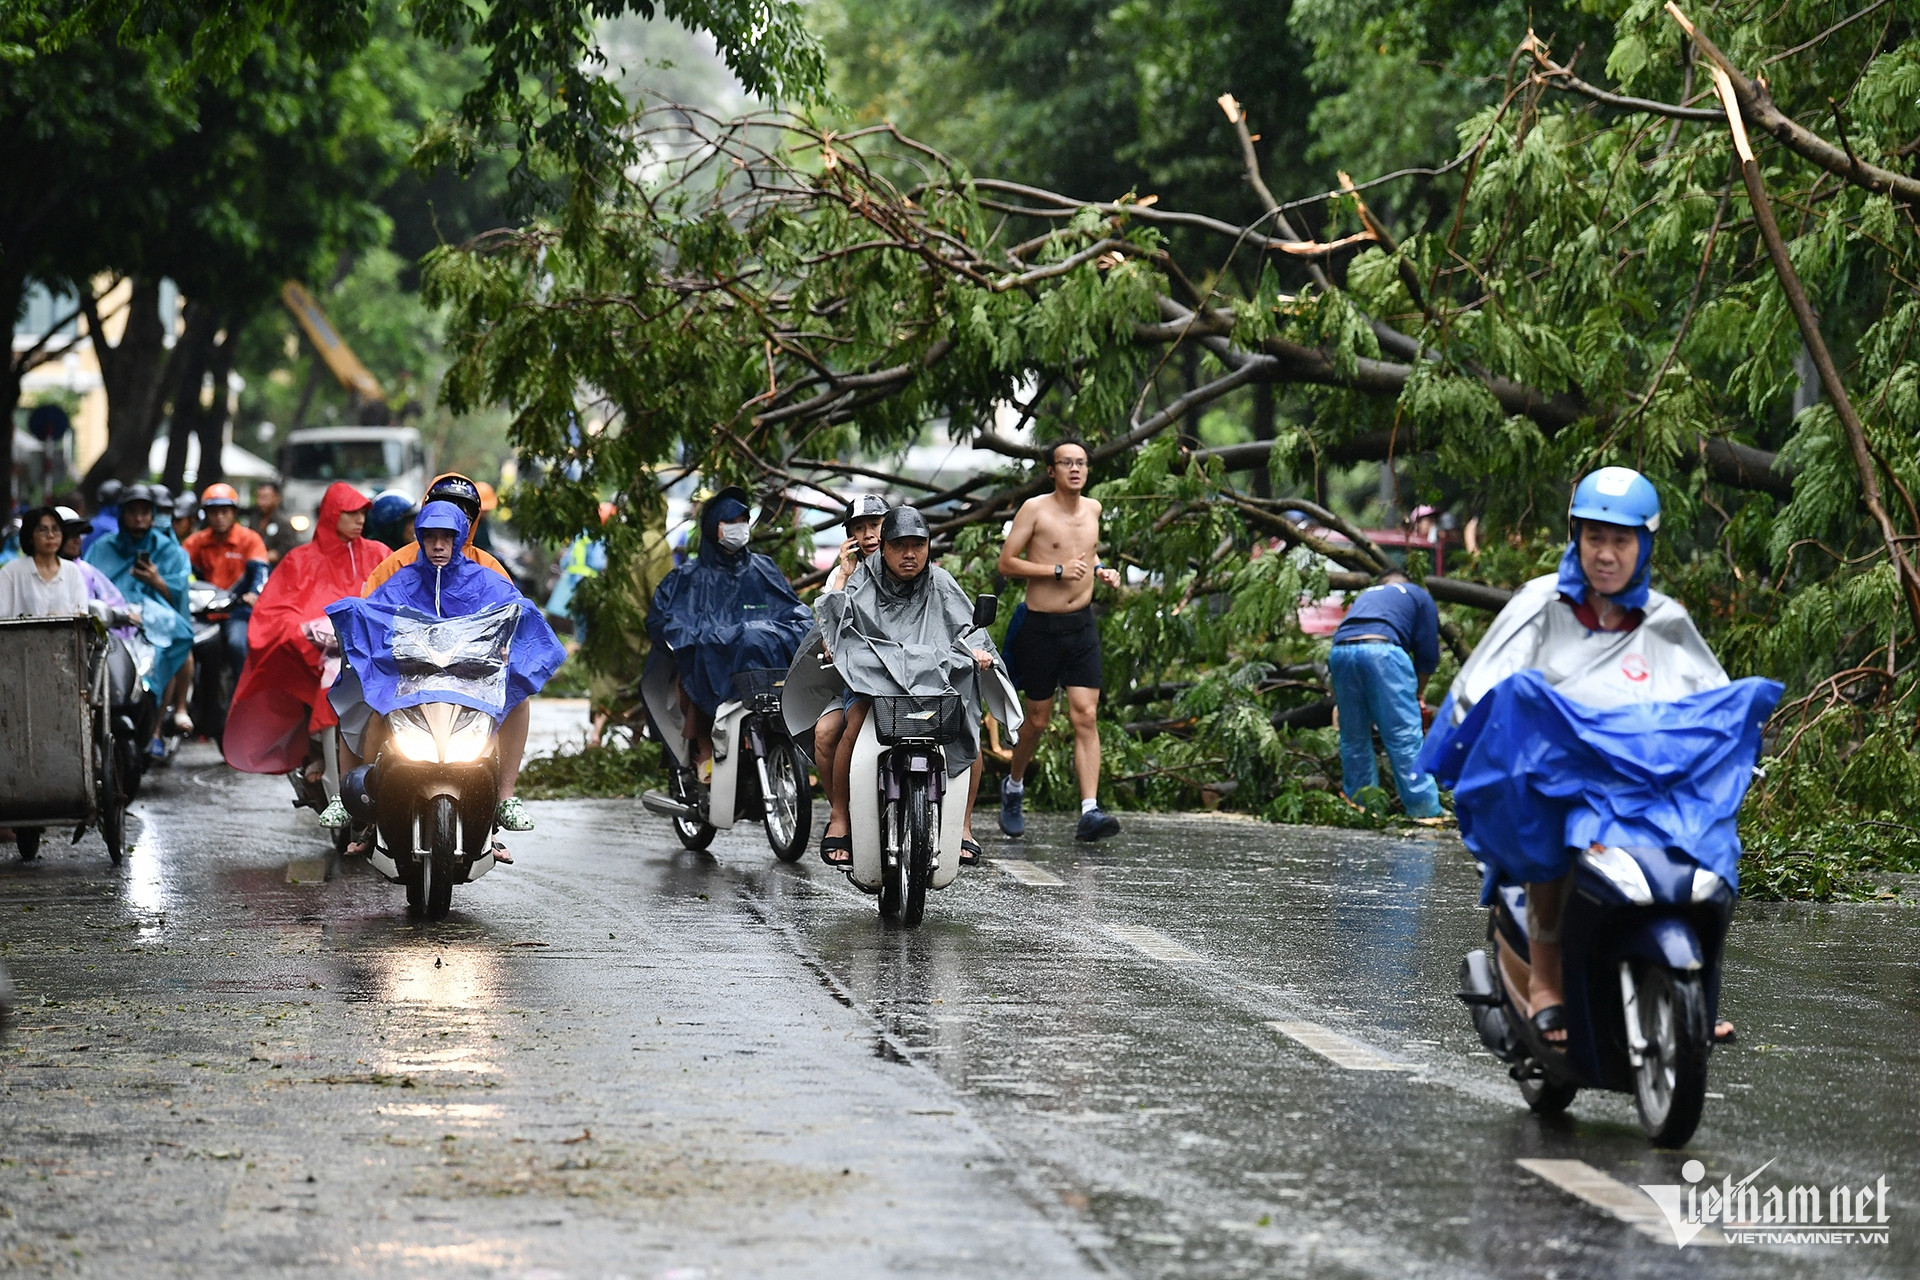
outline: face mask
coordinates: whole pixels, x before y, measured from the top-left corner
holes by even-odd
[[[745,547],[749,541],[750,531],[748,522],[740,521],[718,525],[719,540],[722,546],[731,551],[737,551]]]

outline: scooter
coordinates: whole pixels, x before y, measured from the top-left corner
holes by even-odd
[[[371,866],[389,881],[404,884],[409,911],[428,920],[442,920],[449,913],[453,886],[474,882],[492,870],[500,768],[497,718],[485,711],[451,700],[427,701],[396,709],[385,717],[386,736],[376,760],[351,771],[341,781],[341,796],[356,828],[376,827],[378,839],[368,855]],[[482,613],[440,621],[399,617],[394,623],[392,655],[408,690],[417,694],[440,692],[469,694],[480,700],[503,704],[509,648],[521,613],[518,603],[510,603]]]
[[[147,752],[160,716],[158,697],[145,685],[157,654],[145,636],[135,633],[129,638],[110,637],[106,658],[113,746],[118,762],[118,774],[126,800],[136,797],[151,759]],[[123,614],[116,624],[125,622]]]
[[[803,855],[811,832],[811,797],[806,760],[789,735],[781,711],[781,695],[787,672],[781,669],[749,670],[735,676],[733,698],[721,703],[715,713],[712,732],[713,758],[711,781],[701,782],[691,759],[672,665],[662,662],[649,669],[642,681],[642,698],[653,734],[667,746],[668,792],[647,791],[641,801],[648,811],[669,819],[683,847],[695,851],[707,849],[719,829],[730,829],[743,819],[760,818],[775,856],[792,863]]]
[[[1723,948],[1736,897],[1730,885],[1679,850],[1595,846],[1574,858],[1574,878],[1562,912],[1561,944],[1568,1041],[1548,1046],[1532,1023],[1533,1010],[1515,989],[1531,975],[1524,887],[1502,886],[1489,914],[1488,939],[1494,951],[1472,950],[1461,963],[1459,999],[1467,1004],[1480,1039],[1508,1068],[1530,1110],[1545,1115],[1563,1112],[1582,1087],[1634,1094],[1642,1128],[1657,1147],[1679,1147],[1689,1140],[1701,1119],[1720,983]]]
[[[853,860],[846,873],[856,886],[877,896],[880,915],[912,928],[923,920],[928,889],[946,889],[958,875],[965,822],[967,778],[948,778],[947,750],[966,739],[967,721],[963,699],[958,692],[930,695],[876,696],[856,739],[849,774],[849,810]],[[972,621],[975,629],[991,627],[997,615],[997,598],[978,596]]]

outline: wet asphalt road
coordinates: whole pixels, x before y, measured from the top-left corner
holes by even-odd
[[[540,803],[515,865],[455,891],[453,918],[438,927],[410,923],[399,891],[357,864],[310,883],[323,842],[282,781],[231,774],[202,746],[154,780],[136,807],[138,842],[117,871],[92,837],[24,866],[0,851],[0,956],[20,986],[21,1017],[0,1054],[0,1271],[82,1275],[867,1276],[1909,1276],[1920,1272],[1920,913],[1900,907],[1743,907],[1732,940],[1723,1010],[1741,1025],[1741,1044],[1715,1053],[1705,1123],[1685,1154],[1650,1150],[1624,1096],[1582,1095],[1562,1122],[1535,1120],[1450,998],[1458,957],[1483,934],[1474,870],[1452,837],[1362,835],[1206,818],[1131,818],[1117,841],[1076,847],[1066,819],[1039,818],[1023,844],[988,843],[1005,865],[964,875],[913,933],[882,928],[872,901],[818,864],[776,865],[755,828],[722,834],[709,854],[690,854],[634,802]],[[1676,1248],[1539,1178],[1517,1160],[1577,1160],[1620,1185],[1676,1182],[1689,1155],[1717,1182],[1773,1160],[1761,1183],[1890,1185],[1887,1246]],[[1375,1070],[1350,1070],[1273,1027],[1344,1037]],[[577,704],[542,704],[536,733],[568,732]]]

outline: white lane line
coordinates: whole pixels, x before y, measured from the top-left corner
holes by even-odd
[[[1554,1159],[1520,1159],[1515,1162],[1527,1171],[1661,1243],[1676,1244],[1673,1227],[1651,1197],[1580,1160]],[[1717,1229],[1709,1227],[1692,1238],[1690,1244],[1706,1246],[1725,1246],[1725,1238]]]
[[[1206,963],[1205,958],[1167,935],[1146,926],[1119,924],[1106,925],[1108,933],[1117,940],[1155,959],[1173,963]]]
[[[1292,1021],[1269,1021],[1264,1024],[1344,1069],[1359,1071],[1416,1071],[1421,1068],[1416,1064],[1393,1060],[1360,1043],[1339,1034],[1317,1023]]]
[[[1062,887],[1065,881],[1027,860],[992,858],[990,862],[1011,877],[1026,885],[1034,887]]]

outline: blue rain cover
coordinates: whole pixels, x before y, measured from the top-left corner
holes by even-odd
[[[706,714],[713,714],[720,702],[732,696],[732,678],[740,672],[757,669],[787,669],[814,620],[811,610],[802,602],[771,558],[750,551],[728,552],[715,537],[705,537],[697,556],[673,570],[656,590],[646,623],[653,645],[648,664],[671,659],[689,695]]]
[[[1566,873],[1572,851],[1592,844],[1678,848],[1737,888],[1737,816],[1759,754],[1761,729],[1784,690],[1778,682],[1752,677],[1676,700],[1597,709],[1570,701],[1552,688],[1538,671],[1526,670],[1502,680],[1457,726],[1449,727],[1452,696],[1440,710],[1417,763],[1452,789],[1463,841],[1488,868],[1487,894],[1497,885],[1554,880]]]
[[[366,598],[347,597],[327,607],[346,662],[358,677],[366,703],[380,714],[427,702],[449,702],[474,708],[499,718],[541,689],[565,659],[564,650],[540,611],[510,580],[460,554],[438,569],[423,555],[402,568]],[[416,531],[441,527],[454,532],[456,548],[465,545],[467,520],[452,503],[429,502],[415,522]],[[504,667],[496,674],[484,670],[504,657]]]

